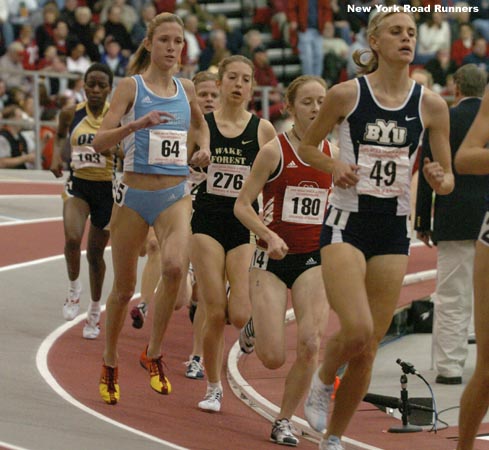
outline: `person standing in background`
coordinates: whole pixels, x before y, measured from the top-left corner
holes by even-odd
[[[433,191],[424,178],[420,176],[417,193],[415,227],[418,238],[431,248],[430,238],[437,247],[437,280],[434,298],[433,349],[435,368],[437,372],[436,382],[443,384],[461,384],[464,365],[468,354],[468,332],[472,314],[473,294],[473,267],[476,242],[485,211],[485,196],[489,190],[489,177],[460,175],[455,170],[455,187],[451,194],[444,196],[435,195],[433,228],[431,223]],[[450,109],[450,146],[453,159],[478,112],[487,81],[487,74],[472,63],[458,69],[454,75],[456,85],[455,106]],[[425,157],[432,158],[428,131],[424,137],[420,161],[420,170],[422,173]]]
[[[333,12],[328,0],[288,0],[287,18],[289,22],[289,31],[292,33],[297,33],[297,46],[299,53],[303,75],[311,75],[322,76],[324,56],[322,35],[324,30],[324,23],[333,21]],[[294,44],[295,39],[292,39],[292,44]]]

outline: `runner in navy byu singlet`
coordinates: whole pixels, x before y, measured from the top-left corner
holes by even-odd
[[[257,354],[267,369],[277,369],[286,362],[285,318],[289,288],[298,330],[296,359],[287,375],[280,411],[272,427],[271,440],[279,444],[294,446],[300,441],[293,434],[290,421],[306,391],[317,364],[320,343],[327,321],[328,306],[320,269],[319,239],[332,177],[317,170],[304,163],[296,153],[300,140],[308,126],[318,113],[326,92],[326,84],[323,79],[313,76],[301,76],[290,83],[285,95],[288,112],[293,120],[293,127],[267,144],[260,150],[251,172],[238,197],[234,210],[239,220],[259,237],[250,271],[250,295],[252,306],[252,317],[240,334],[241,349],[246,353],[252,352],[254,340]],[[263,222],[251,205],[263,189]],[[331,156],[330,144],[324,139],[317,150]]]
[[[153,226],[160,246],[162,266],[161,281],[156,291],[153,325],[149,343],[140,358],[140,364],[149,371],[151,388],[161,394],[169,394],[171,390],[170,382],[163,372],[161,346],[176,300],[179,287],[188,270],[188,245],[190,233],[191,200],[185,187],[189,164],[206,165],[209,160],[209,136],[208,129],[196,100],[194,87],[190,80],[177,80],[174,75],[184,45],[183,24],[178,16],[162,12],[149,23],[147,34],[133,58],[129,72],[137,75],[122,79],[116,88],[110,108],[94,141],[95,150],[100,151],[122,141],[125,155],[123,178],[116,188],[111,223],[111,232],[114,273],[114,285],[107,302],[107,331],[102,373],[99,385],[100,394],[106,403],[116,404],[120,397],[117,368],[117,342],[127,311],[127,305],[135,291],[138,258],[140,250],[147,236],[149,225]],[[187,134],[191,122],[198,131],[200,150],[189,157],[186,146]]]
[[[194,203],[194,214],[192,218],[192,230],[191,259],[205,308],[204,345],[204,364],[208,379],[207,392],[203,401],[199,402],[199,408],[209,411],[220,411],[222,395],[221,377],[223,357],[224,329],[227,320],[238,328],[244,326],[250,316],[248,273],[254,247],[251,243],[250,231],[235,218],[233,211],[235,200],[249,173],[259,148],[275,136],[275,131],[270,122],[259,118],[245,110],[252,95],[254,66],[252,62],[243,56],[236,55],[224,59],[219,66],[218,79],[221,103],[216,112],[205,115],[211,134],[211,163],[207,169],[207,179],[200,184]],[[226,276],[231,287],[229,301],[226,294]]]
[[[424,128],[429,128],[431,148],[436,162],[426,161],[423,172],[428,182],[439,195],[448,194],[453,189],[448,136],[448,106],[440,96],[417,85],[409,77],[409,65],[413,60],[416,43],[416,23],[410,13],[389,11],[372,15],[367,31],[370,59],[366,62],[361,62],[362,51],[354,55],[365,76],[333,86],[327,94],[318,116],[308,129],[299,148],[299,154],[304,161],[324,172],[333,174],[334,186],[321,237],[321,256],[324,281],[330,304],[340,318],[341,330],[328,340],[322,365],[313,377],[310,392],[305,403],[305,417],[315,430],[322,431],[326,428],[329,405],[337,369],[344,364],[348,364],[335,398],[335,407],[320,448],[324,450],[343,449],[340,439],[368,388],[372,366],[378,345],[390,325],[402,284],[407,265],[409,246],[408,226],[410,181],[417,150]],[[340,160],[332,159],[317,151],[317,144],[339,123]]]

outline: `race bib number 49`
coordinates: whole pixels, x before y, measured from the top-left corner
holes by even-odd
[[[182,166],[187,164],[187,148],[186,143],[187,135],[186,131],[150,129],[149,132],[149,150],[148,163],[158,165],[178,165]]]
[[[237,197],[244,183],[250,172],[250,167],[248,166],[221,164],[211,164],[208,168],[207,183],[207,192],[213,194],[228,197]]]
[[[358,161],[360,179],[357,185],[357,193],[363,195],[369,195],[382,198],[390,198],[400,196],[409,186],[410,163],[409,158],[409,147],[388,147],[372,145],[360,145]]]

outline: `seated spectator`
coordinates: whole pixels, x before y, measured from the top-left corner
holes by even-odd
[[[68,83],[66,78],[62,77],[53,77],[49,76],[44,80],[48,95],[51,97],[57,96],[66,90]],[[67,72],[66,57],[55,54],[54,56],[49,58],[44,61],[47,65],[43,68],[45,70],[62,74]]]
[[[134,26],[138,21],[140,16],[133,6],[127,4],[126,0],[106,0],[99,19],[102,24],[108,20],[109,9],[113,6],[118,6],[120,9],[120,21],[125,27],[128,33],[132,33],[131,32]]]
[[[75,16],[75,12],[78,6],[78,0],[63,0],[64,6],[59,12],[59,18],[63,20],[67,23],[70,30],[72,30],[74,25],[76,21]]]
[[[121,47],[120,43],[111,36],[109,34],[105,41],[105,51],[101,58],[101,62],[108,65],[112,71],[114,75],[121,77],[125,76],[126,70],[128,63],[128,58],[124,54]]]
[[[22,125],[16,125],[4,124],[0,130],[0,168],[23,169],[27,168],[27,164],[31,164],[35,162],[35,153],[28,153],[27,142],[21,133]],[[2,113],[2,118],[12,120],[22,120],[22,109],[17,105],[6,106]]]
[[[183,0],[181,3],[180,1],[178,7],[175,11],[175,4],[173,10],[160,8],[160,2],[156,1],[155,3],[158,13],[165,11],[174,12],[181,17],[182,17],[190,13],[196,15],[198,19],[198,26],[199,32],[203,33],[207,33],[211,30],[213,18],[212,14],[208,13],[206,9],[199,4],[198,0]]]
[[[69,54],[66,60],[67,68],[68,72],[72,73],[76,72],[84,74],[91,64],[90,59],[86,55],[85,45],[81,43],[77,43],[70,49]]]
[[[272,15],[270,24],[273,40],[288,42],[289,40],[288,32],[287,11],[287,0],[270,0],[271,7],[272,11]]]
[[[19,36],[17,41],[21,42],[24,46],[24,55],[22,64],[25,70],[36,70],[39,59],[39,49],[36,42],[34,38],[34,32],[32,26],[27,23],[22,25],[19,31]]]
[[[253,4],[251,6],[251,2],[243,2],[246,8],[242,13],[248,12],[252,15],[251,24],[252,27],[261,31],[264,31],[264,27],[268,26],[270,22],[271,18],[271,6],[268,0],[253,0]]]
[[[104,23],[106,34],[106,36],[112,36],[114,40],[118,41],[122,49],[123,54],[127,59],[131,56],[133,48],[131,37],[125,26],[122,24],[121,17],[122,11],[120,7],[114,4],[108,8],[108,19]]]
[[[443,13],[434,11],[431,12],[427,13],[427,20],[419,26],[418,33],[416,54],[414,62],[416,64],[426,64],[429,60],[434,58],[438,50],[451,44],[450,26],[448,22],[445,18]]]
[[[205,48],[202,52],[199,59],[199,70],[208,70],[212,66],[217,66],[221,60],[228,56],[232,53],[227,49],[226,44],[226,35],[224,31],[219,29],[215,29],[210,34],[209,41]]]
[[[471,0],[470,4],[472,7],[470,19],[473,26],[476,31],[484,37],[487,42],[489,42],[489,3],[485,0]]]
[[[243,45],[243,37],[241,31],[237,29],[232,29],[228,22],[227,18],[224,14],[219,14],[213,19],[212,26],[212,30],[223,30],[226,34],[226,45],[229,50],[233,55],[238,54]]]
[[[149,23],[157,14],[156,9],[153,3],[146,3],[143,7],[141,11],[141,17],[139,21],[135,24],[131,31],[131,37],[134,48],[137,48],[142,41],[146,37],[147,27]]]
[[[8,99],[6,103],[7,106],[12,105],[18,105],[21,109],[23,105],[27,96],[26,91],[19,87],[12,87],[7,89],[7,97]]]
[[[177,0],[154,0],[153,2],[155,5],[158,14],[162,12],[166,12],[175,13],[175,11]]]
[[[91,10],[86,6],[81,6],[76,8],[74,12],[75,22],[71,29],[72,35],[76,36],[76,41],[81,43],[85,46],[86,54],[91,61],[99,61],[100,55],[93,41],[93,36],[97,27],[93,22],[93,16]]]
[[[44,54],[45,50],[48,46],[53,44],[54,27],[59,15],[59,12],[56,4],[50,3],[46,3],[43,8],[42,14],[43,16],[43,20],[42,24],[37,27],[35,31],[35,36],[36,42],[39,48],[40,55]]]
[[[184,18],[184,30],[185,46],[182,52],[182,65],[181,76],[187,78],[191,79],[197,71],[200,56],[202,51],[206,45],[204,40],[198,31],[198,20],[196,15],[190,14]]]
[[[12,87],[19,87],[26,92],[30,91],[31,85],[29,79],[25,76],[21,74],[7,73],[7,70],[12,70],[23,71],[23,63],[25,47],[20,42],[16,41],[10,44],[5,55],[0,58],[0,76],[5,82],[8,89]]]
[[[46,48],[39,61],[38,65],[38,69],[41,70],[49,70],[45,68],[47,68],[51,66],[52,62],[57,55],[57,51],[55,46],[51,45]]]
[[[279,84],[276,76],[269,62],[265,47],[261,46],[254,49],[253,60],[255,70],[254,75],[257,86],[270,86],[274,88],[268,92],[269,112],[269,120],[274,121],[282,117],[282,113],[285,109]],[[257,110],[257,115],[262,116],[263,107],[262,102],[263,97],[260,93],[254,96],[255,109]]]
[[[2,79],[0,79],[0,111],[2,111],[7,105],[9,100],[9,96],[7,91],[7,87],[5,81]]]
[[[416,68],[411,72],[410,77],[419,84],[423,86],[428,89],[432,89],[433,85],[433,78],[431,74],[431,73],[424,69],[420,68]]]
[[[451,13],[450,14],[450,23],[452,43],[460,38],[460,31],[461,27],[465,24],[470,24],[471,20],[470,18],[471,16],[469,5],[469,3],[465,1],[456,1],[456,6],[460,9]]]
[[[68,87],[66,91],[62,93],[62,98],[58,100],[64,103],[70,99],[70,104],[74,105],[82,102],[85,100],[84,85],[83,74],[81,74],[80,78],[74,79],[68,79]]]
[[[472,26],[468,23],[460,24],[459,33],[459,38],[454,41],[451,47],[451,59],[456,63],[457,67],[461,66],[464,58],[472,52],[473,40],[474,35]]]
[[[366,34],[366,28],[361,28],[359,32],[355,36],[354,43],[350,46],[348,54],[347,63],[347,74],[349,79],[356,77],[358,68],[352,57],[356,50],[364,50],[369,49],[369,45],[367,41]]]
[[[55,23],[53,27],[53,33],[52,37],[47,39],[46,43],[49,45],[55,45],[58,55],[66,57],[68,54],[69,43],[68,45],[69,30],[68,25],[64,20],[58,19]],[[76,40],[78,37],[71,35],[70,39]]]
[[[475,39],[473,47],[472,52],[463,59],[462,64],[475,64],[484,70],[488,71],[489,67],[489,59],[487,56],[487,42],[484,37],[479,37]]]
[[[255,29],[250,29],[244,36],[244,44],[241,49],[240,53],[244,56],[251,60],[253,59],[253,55],[255,48],[260,47],[258,46],[263,46],[263,42],[262,33]]]
[[[348,44],[341,38],[335,37],[335,27],[333,23],[327,22],[324,27],[323,34],[323,49],[325,57],[324,56],[323,72],[322,76],[330,86],[339,82],[342,70],[346,67],[349,48]]]
[[[334,25],[335,33],[339,33],[339,37],[348,45],[352,45],[352,31],[350,23],[348,19],[349,18],[349,14],[347,10],[347,4],[345,1],[335,0],[330,0],[330,4],[333,12],[333,21]]]
[[[42,168],[45,170],[49,170],[51,166],[56,130],[56,126],[42,125],[40,129],[41,146],[42,146],[41,154]],[[58,113],[57,109],[52,108],[44,111],[41,115],[41,120],[46,122],[51,121],[55,121]]]
[[[452,105],[455,100],[456,88],[456,84],[454,78],[454,74],[449,74],[451,75],[447,75],[446,84],[445,86],[440,93],[441,96],[447,101],[448,105],[449,106],[453,106]]]
[[[95,26],[95,30],[92,37],[92,45],[89,47],[90,51],[87,50],[87,53],[91,60],[94,61],[100,62],[101,58],[105,51],[104,43],[106,36],[106,32],[105,28],[103,24],[99,24]]]
[[[434,84],[433,88],[436,92],[440,92],[442,88],[446,85],[446,79],[447,75],[452,74],[457,70],[457,66],[455,62],[450,59],[450,53],[447,47],[442,49],[438,50],[435,57],[426,63],[425,68],[432,75]]]

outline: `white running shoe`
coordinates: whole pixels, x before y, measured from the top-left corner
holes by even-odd
[[[187,378],[194,379],[198,379],[200,380],[204,378],[204,367],[199,356],[193,356],[190,360],[184,363],[187,367],[185,375]]]
[[[239,343],[241,351],[246,354],[251,354],[254,350],[254,348],[255,338],[247,335],[246,330],[246,325],[240,330],[239,339]]]
[[[83,330],[83,338],[88,339],[95,339],[99,336],[100,332],[100,317],[101,313],[99,309],[99,311],[87,311],[87,318]]]
[[[67,297],[63,306],[63,316],[66,321],[70,321],[74,319],[78,314],[79,312],[79,298],[71,300]]]
[[[323,437],[320,442],[319,450],[344,450],[344,448],[342,445],[340,440],[339,440],[335,437],[330,436],[326,441]]]
[[[334,387],[328,387],[320,380],[318,375],[319,369],[313,375],[309,392],[304,405],[304,411],[306,420],[313,429],[318,432],[323,432],[325,429],[327,424],[329,405],[332,394],[334,391]]]
[[[293,446],[294,447],[298,445],[299,441],[297,437],[293,434],[292,430],[292,426],[287,418],[283,418],[275,421],[272,427],[272,430],[270,438],[271,441],[281,445]]]
[[[205,396],[203,401],[199,402],[198,407],[203,410],[211,412],[218,412],[220,411],[223,394],[222,390],[218,388],[208,388]]]

